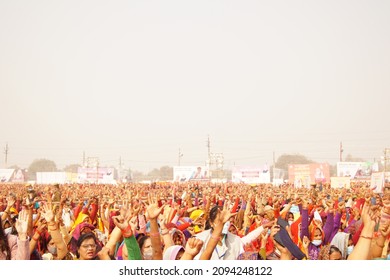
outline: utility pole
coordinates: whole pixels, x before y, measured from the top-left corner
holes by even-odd
[[[339,155],[340,158],[339,159],[340,162],[342,162],[342,155],[343,151],[342,142],[340,142]]]
[[[208,134],[207,143],[206,141],[206,146],[208,150],[208,157],[206,161],[206,166],[208,170],[208,177],[210,180],[211,176],[211,172],[212,174],[211,167],[211,153],[210,142],[210,138]]]
[[[389,152],[390,154],[390,150],[389,148],[385,148],[384,153],[384,170],[385,182],[386,180],[387,164],[387,162],[390,158]]]
[[[118,174],[119,172],[118,177],[120,182],[122,182],[122,165],[121,156],[119,159],[119,167]]]
[[[273,150],[273,164],[275,167],[275,152]]]
[[[8,165],[7,161],[8,163],[8,154],[9,152],[8,143],[6,143],[6,146],[4,150],[5,156],[5,168],[7,168],[7,163]]]
[[[183,157],[183,153],[182,155],[181,150],[179,147],[178,160],[178,166],[180,166],[181,157]]]
[[[211,148],[210,145],[211,147],[210,141],[210,137],[208,136],[207,144],[208,150],[208,157],[210,161],[211,152]]]

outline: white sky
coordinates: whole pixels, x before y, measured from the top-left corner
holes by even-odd
[[[209,134],[213,153],[223,153],[226,169],[234,165],[262,165],[285,153],[300,153],[313,160],[335,164],[339,157],[339,142],[343,141],[344,153],[370,160],[382,156],[384,148],[390,148],[390,1],[312,1],[211,0],[199,1],[170,0],[158,1],[87,1],[0,0],[0,144],[1,150],[0,167],[5,167],[4,146],[9,144],[8,165],[27,167],[36,157],[54,160],[59,168],[74,163],[81,163],[83,151],[90,157],[99,157],[101,165],[117,165],[120,156],[126,167],[145,172],[166,165],[177,165],[179,148],[183,154],[181,165],[197,165],[205,162],[207,154],[206,142]]]

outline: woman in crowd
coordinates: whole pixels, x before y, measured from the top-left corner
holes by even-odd
[[[70,251],[79,259],[102,259],[106,260],[121,259],[141,260],[184,259],[250,259],[254,256],[268,259],[275,254],[275,259],[293,259],[295,255],[272,238],[268,231],[278,217],[288,222],[285,228],[289,233],[294,244],[304,251],[308,259],[368,259],[387,258],[390,227],[390,192],[379,196],[363,185],[354,186],[351,190],[334,190],[325,185],[322,190],[296,189],[289,185],[278,187],[264,185],[255,188],[244,184],[218,184],[214,186],[186,183],[175,185],[155,183],[149,186],[130,184],[119,186],[72,186],[72,191],[67,190],[68,186],[60,186],[52,189],[48,186],[32,186],[40,198],[35,216],[23,202],[27,193],[10,185],[1,190],[0,216],[8,220],[1,223],[0,257],[6,259],[28,259],[31,252],[40,252],[38,259],[69,259]],[[74,210],[74,222],[68,219],[65,225],[62,206]],[[51,204],[52,195],[61,191],[60,204]],[[10,218],[15,222],[11,235],[7,229],[11,225]],[[25,218],[27,222],[27,229],[20,228]],[[376,205],[371,205],[371,198],[376,198]],[[28,247],[22,254],[24,242]],[[105,201],[96,197],[107,197]]]
[[[23,210],[19,212],[15,227],[17,231],[17,235],[12,235],[14,234],[4,232],[1,219],[0,220],[0,260],[30,260],[30,253],[29,242],[27,234],[28,224],[28,216],[27,211]]]

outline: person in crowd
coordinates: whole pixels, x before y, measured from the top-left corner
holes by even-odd
[[[296,259],[294,246],[284,247],[274,238],[277,233],[276,221],[284,220],[283,229],[287,231],[292,241],[310,260],[339,259],[345,260],[364,259],[387,259],[389,254],[390,210],[390,193],[388,183],[381,194],[375,193],[368,184],[353,182],[350,189],[332,189],[329,184],[324,183],[321,188],[297,188],[292,184],[284,184],[278,187],[267,184],[253,186],[242,183],[183,182],[179,183],[156,182],[149,185],[130,183],[114,185],[93,184],[52,185],[29,185],[26,193],[26,186],[15,184],[2,185],[0,192],[1,259],[56,259],[149,260],[174,259],[178,260],[205,259]],[[91,240],[79,240],[88,234]],[[34,193],[32,204],[30,194]],[[86,241],[88,246],[80,247]],[[27,230],[23,228],[27,220]]]
[[[16,221],[15,227],[17,231],[17,236],[9,232],[7,233],[4,231],[1,219],[0,220],[0,260],[30,260],[30,253],[29,242],[27,233],[28,225],[28,216],[27,211],[23,210],[18,213],[18,217]]]

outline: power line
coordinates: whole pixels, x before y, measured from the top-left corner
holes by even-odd
[[[5,168],[7,168],[8,164],[8,156],[9,150],[8,143],[6,143],[6,146],[4,150],[5,156]]]

